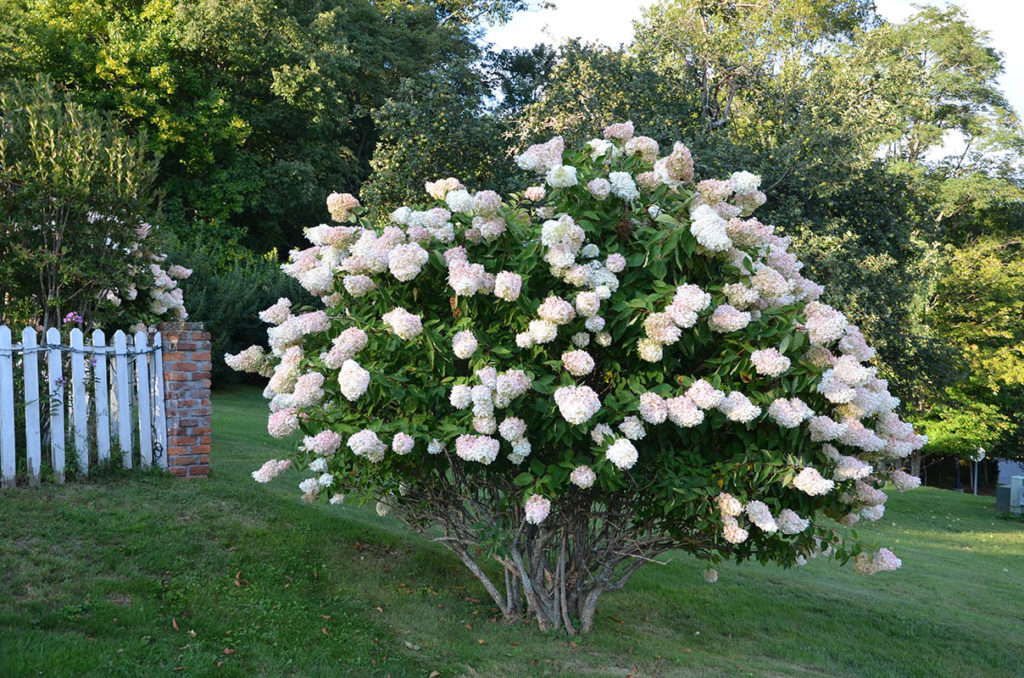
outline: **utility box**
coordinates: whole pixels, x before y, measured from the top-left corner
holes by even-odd
[[[997,495],[996,508],[1000,511],[1020,515],[1024,512],[1021,507],[1024,506],[1024,476],[1011,476],[1009,486],[1004,485],[997,487]]]

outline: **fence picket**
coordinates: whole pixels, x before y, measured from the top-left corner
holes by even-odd
[[[37,334],[36,329],[25,327],[22,334],[24,385],[25,415],[25,430],[27,461],[27,468],[30,486],[38,485],[40,478],[41,452],[41,441],[39,379],[37,347]]]
[[[61,341],[60,332],[55,328],[50,328],[46,334],[46,343],[48,347],[48,369],[47,373],[49,398],[48,405],[50,416],[51,465],[58,483],[63,484],[65,479],[65,421],[64,388]]]
[[[153,354],[154,412],[154,421],[156,432],[157,444],[160,451],[159,464],[162,469],[167,469],[167,436],[165,390],[163,371],[162,336],[158,331],[153,338],[154,350]]]
[[[109,387],[105,337],[104,331],[98,329],[93,332],[92,343],[95,358],[94,377],[94,389],[96,409],[96,430],[97,460],[101,464],[108,460],[110,455]]]
[[[92,464],[108,462],[111,456],[115,430],[125,469],[139,463],[142,468],[167,468],[168,432],[161,333],[155,333],[152,345],[145,330],[127,336],[122,330],[114,333],[111,346],[102,330],[94,330],[89,338],[79,327],[72,330],[65,346],[59,328],[49,328],[41,338],[35,328],[25,327],[20,334],[21,344],[15,344],[11,328],[0,324],[0,489],[14,487],[23,473],[31,486],[39,485],[42,474],[42,447],[49,445],[50,464],[56,483],[66,482],[68,444],[73,445],[77,470],[86,477]],[[15,393],[15,377],[18,369],[23,370],[24,388]],[[24,428],[17,422],[24,395]],[[20,442],[23,434],[26,459],[22,467]],[[65,375],[65,359],[70,365],[69,375]],[[138,463],[135,459],[135,442],[139,447]],[[44,362],[40,364],[39,353],[46,353]]]
[[[72,391],[71,410],[73,425],[73,441],[77,456],[78,470],[84,476],[88,476],[89,464],[88,423],[88,406],[86,396],[84,343],[82,330],[75,327],[70,333],[71,353],[71,387]]]
[[[16,476],[16,426],[14,416],[14,400],[13,355],[10,329],[5,326],[0,326],[0,487],[10,488],[15,486]]]
[[[151,409],[147,346],[147,335],[145,331],[140,331],[135,334],[135,353],[136,379],[138,402],[140,453],[141,467],[147,469],[151,467],[153,454]]]
[[[132,435],[131,398],[127,355],[126,336],[122,331],[118,330],[114,335],[116,376],[117,380],[117,406],[119,445],[122,452],[123,466],[128,469],[132,468],[132,448],[133,444]]]

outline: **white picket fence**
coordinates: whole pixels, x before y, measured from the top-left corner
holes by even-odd
[[[78,474],[88,475],[90,464],[110,461],[112,433],[124,466],[131,469],[137,460],[142,469],[155,464],[166,469],[167,438],[161,336],[140,331],[132,337],[119,330],[113,334],[113,345],[108,345],[103,330],[94,331],[89,345],[80,329],[70,331],[70,345],[63,344],[59,330],[50,328],[42,341],[33,327],[22,330],[20,344],[13,344],[11,329],[0,325],[0,488],[14,487],[20,474],[32,485],[40,483],[43,446],[49,444],[49,466],[56,481],[63,484],[67,467],[65,454],[69,436]],[[21,375],[21,388],[16,389],[15,377]],[[19,468],[19,454],[23,455],[24,465]]]

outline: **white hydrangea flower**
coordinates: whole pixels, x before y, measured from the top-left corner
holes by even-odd
[[[619,438],[612,443],[606,451],[606,458],[617,467],[624,470],[628,470],[634,466],[638,458],[638,452],[632,442],[624,438]]]

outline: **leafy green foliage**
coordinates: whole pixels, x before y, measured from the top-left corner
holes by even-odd
[[[190,320],[203,322],[211,335],[213,361],[212,378],[215,386],[240,381],[240,374],[227,368],[222,359],[225,353],[235,353],[265,338],[265,327],[251,312],[252,307],[261,308],[269,306],[282,297],[294,299],[301,303],[309,303],[313,301],[298,284],[281,271],[274,251],[265,257],[238,254],[231,264],[217,263],[217,251],[199,250],[171,252],[173,259],[194,270],[192,276],[181,283],[188,305]]]
[[[115,124],[60,95],[46,77],[30,82],[13,81],[0,95],[0,233],[0,320],[14,324],[40,324],[44,327],[56,327],[66,311],[75,311],[87,324],[154,322],[163,314],[150,309],[148,295],[135,292],[153,286],[154,274],[149,267],[160,239],[146,221],[153,214],[155,165],[145,154],[145,138],[127,135]]]
[[[189,246],[211,241],[243,243],[258,251],[293,245],[300,237],[296,224],[315,223],[325,218],[321,197],[333,190],[355,190],[367,175],[377,136],[372,114],[409,78],[428,73],[440,65],[475,58],[477,49],[470,40],[471,25],[480,20],[503,20],[526,4],[521,0],[442,0],[424,3],[269,0],[149,0],[127,4],[110,0],[79,0],[69,3],[44,3],[31,0],[0,0],[5,26],[0,36],[0,78],[45,72],[89,109],[106,112],[132,129],[148,132],[147,150],[161,157],[159,181],[166,194],[165,223]]]

